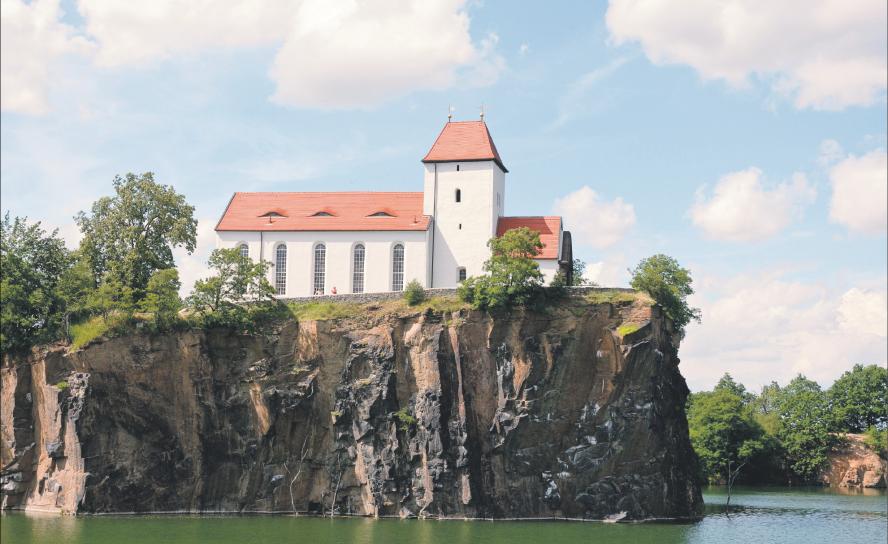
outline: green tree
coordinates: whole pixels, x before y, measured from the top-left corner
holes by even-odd
[[[488,243],[492,255],[484,264],[485,275],[469,278],[460,285],[458,292],[461,299],[471,304],[479,310],[525,303],[532,299],[539,291],[543,283],[543,276],[534,258],[543,248],[538,231],[529,230],[526,226],[506,231],[501,237],[491,238]]]
[[[38,342],[54,339],[60,328],[60,310],[63,304],[57,292],[59,280],[70,264],[70,256],[56,230],[47,234],[39,222],[29,223],[26,218],[17,217],[11,220],[8,211],[0,223],[0,349],[4,352],[24,350]]]
[[[156,326],[161,329],[166,328],[176,322],[178,312],[183,306],[178,294],[181,284],[176,268],[157,270],[149,280],[145,296],[140,303],[140,310],[152,314]]]
[[[98,286],[88,294],[85,305],[88,312],[92,314],[99,314],[107,322],[111,316],[123,319],[131,317],[136,308],[133,291],[128,285],[109,274]]]
[[[586,269],[586,263],[578,258],[572,260],[572,278],[571,285],[576,286],[586,285],[589,286],[597,286],[596,282],[588,281],[584,276]]]
[[[764,432],[754,419],[743,398],[728,388],[724,387],[713,391],[694,394],[689,404],[688,415],[689,432],[692,444],[700,459],[706,478],[712,482],[724,482],[728,487],[727,503],[729,504],[733,485],[743,468],[765,448]]]
[[[255,263],[248,257],[243,257],[238,249],[217,249],[212,252],[208,262],[209,266],[214,272],[214,276],[196,281],[192,293],[186,301],[187,305],[204,318],[204,323],[230,326],[247,326],[251,313],[265,309],[274,304],[274,289],[266,278],[268,262]]]
[[[725,390],[734,394],[741,398],[746,405],[752,402],[755,397],[754,395],[748,392],[743,384],[735,381],[729,373],[725,373],[716,385],[713,391]]]
[[[832,386],[828,392],[829,404],[835,419],[836,430],[846,432],[862,432],[870,427],[885,428],[888,424],[888,369],[877,365],[864,366],[857,363],[851,371],[846,371]]]
[[[827,460],[827,454],[835,439],[830,433],[830,417],[826,395],[817,383],[800,374],[781,390],[776,404],[780,419],[777,431],[777,436],[786,452],[787,460],[792,471],[804,480],[812,480]]]
[[[686,325],[693,320],[700,322],[701,314],[699,309],[690,307],[687,302],[687,297],[695,292],[691,289],[692,280],[689,270],[681,267],[674,258],[662,254],[658,254],[651,257],[644,259],[630,272],[632,276],[631,285],[634,289],[648,293],[664,310],[679,330],[683,331]]]
[[[72,320],[76,320],[87,315],[89,311],[89,299],[96,287],[91,271],[87,262],[76,253],[72,257],[72,263],[61,276],[56,290],[63,303],[63,319],[65,327],[65,335],[70,337],[69,327]]]
[[[156,270],[174,268],[173,247],[184,247],[190,254],[195,248],[197,223],[194,217],[194,209],[172,187],[156,183],[150,171],[139,176],[129,173],[124,177],[117,176],[113,181],[115,196],[101,198],[93,203],[89,214],[81,212],[74,218],[84,236],[81,245],[81,251],[89,263],[97,284],[108,276],[130,288],[137,301],[143,297],[150,277]]]

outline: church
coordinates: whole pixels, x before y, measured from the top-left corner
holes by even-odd
[[[430,288],[452,288],[467,277],[483,274],[483,265],[489,256],[488,240],[513,228],[527,227],[540,233],[543,249],[535,258],[548,284],[560,269],[569,274],[572,259],[571,238],[559,216],[505,216],[507,170],[483,118],[478,121],[448,121],[422,162],[424,173],[422,192],[236,192],[215,227],[218,248],[239,248],[244,256],[270,263],[269,279],[279,297],[400,291],[413,279]]]

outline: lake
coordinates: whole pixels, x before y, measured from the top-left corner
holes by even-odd
[[[613,543],[749,543],[762,544],[770,542],[814,544],[820,542],[884,543],[888,538],[888,497],[884,491],[870,490],[857,493],[825,488],[741,488],[734,495],[730,517],[723,512],[724,490],[711,488],[704,491],[708,514],[701,522],[690,524],[607,524],[595,522],[532,521],[518,522],[329,519],[283,516],[73,516],[5,514],[0,519],[0,538],[3,544],[95,544],[186,543],[241,544],[282,543],[331,544],[335,543],[500,544],[590,542]]]

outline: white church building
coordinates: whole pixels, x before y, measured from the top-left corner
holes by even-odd
[[[269,279],[279,297],[296,297],[325,294],[401,291],[410,280],[417,279],[424,287],[451,288],[467,277],[483,274],[483,264],[489,256],[488,240],[513,228],[526,227],[539,232],[544,247],[536,259],[548,283],[560,268],[569,273],[572,257],[570,233],[564,231],[561,216],[505,217],[507,170],[493,142],[485,121],[448,122],[423,160],[424,176],[423,192],[236,192],[215,228],[218,248],[238,248],[252,259],[270,262]]]

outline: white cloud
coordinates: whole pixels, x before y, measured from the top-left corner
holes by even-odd
[[[61,11],[58,0],[36,0],[27,4],[19,0],[1,0],[0,5],[0,108],[5,111],[29,114],[43,114],[49,110],[47,89],[53,78],[53,71],[66,55],[87,53],[91,45],[82,37],[76,36],[73,28],[60,22]]]
[[[707,196],[705,186],[697,191],[696,202],[689,212],[693,223],[711,239],[741,242],[757,241],[773,236],[785,228],[800,213],[802,208],[814,200],[816,192],[802,173],[795,173],[791,182],[780,184],[769,190],[762,185],[762,171],[755,167],[731,173],[720,178],[713,191],[711,197]]]
[[[258,2],[247,0],[155,0],[148,2],[121,2],[114,0],[78,0],[78,9],[86,23],[86,29],[99,45],[95,61],[99,66],[111,67],[144,63],[219,47],[246,47],[272,44],[282,40],[293,18],[292,2],[278,1]]]
[[[215,247],[215,226],[218,219],[202,218],[198,220],[197,235],[197,242],[195,251],[190,255],[182,248],[176,248],[173,252],[181,283],[180,294],[183,298],[190,294],[196,280],[208,277],[210,272],[206,264],[210,254]]]
[[[844,156],[844,151],[840,143],[832,139],[822,140],[820,147],[820,152],[817,161],[820,166],[827,166],[834,163],[839,160]]]
[[[886,67],[886,3],[879,0],[687,0],[680,2],[665,0],[611,0],[605,17],[614,43],[638,41],[651,61],[657,64],[678,63],[690,65],[705,79],[721,79],[736,87],[745,87],[753,77],[770,81],[774,90],[793,99],[796,107],[835,110],[851,106],[873,104],[884,96],[888,74]]]
[[[723,373],[728,372],[749,387],[756,388],[773,380],[785,383],[800,372],[826,386],[855,363],[885,364],[888,359],[886,344],[886,294],[884,286],[874,289],[851,288],[844,291],[820,284],[788,280],[777,273],[712,279],[700,281],[701,286],[691,302],[703,310],[702,324],[691,323],[680,351],[682,372],[694,390],[711,388]]]
[[[505,60],[497,51],[498,36],[492,32],[474,43],[469,32],[470,20],[463,0],[411,0],[404,2],[373,0],[333,2],[314,0],[257,2],[253,0],[154,0],[150,2],[119,2],[115,0],[79,0],[78,9],[83,21],[83,31],[92,41],[73,35],[73,28],[59,22],[58,1],[40,0],[29,6],[18,0],[3,0],[3,107],[31,113],[46,113],[45,93],[52,64],[65,53],[89,50],[95,66],[110,68],[147,65],[184,56],[196,56],[220,49],[265,48],[275,56],[269,73],[277,88],[270,99],[278,103],[298,107],[328,108],[367,108],[420,89],[444,89],[454,86],[485,86],[494,83],[505,68]]]
[[[372,106],[414,90],[448,88],[455,82],[458,67],[480,67],[486,82],[492,82],[501,68],[492,52],[496,39],[489,36],[479,51],[469,36],[469,19],[462,0],[414,0],[407,2],[328,2],[324,0],[305,0],[298,9],[295,24],[275,59],[271,73],[278,86],[272,100],[279,103],[303,107],[348,108]]]
[[[853,231],[874,234],[885,233],[888,226],[888,157],[884,150],[876,150],[860,157],[850,156],[837,164],[830,170],[830,178],[833,192],[830,207],[830,220],[843,225]]]
[[[574,242],[579,245],[590,245],[596,248],[605,248],[616,244],[637,221],[633,205],[626,203],[619,197],[611,201],[603,201],[596,192],[588,186],[584,186],[576,191],[556,200],[554,207],[555,213],[563,216],[566,228],[572,232]]]

